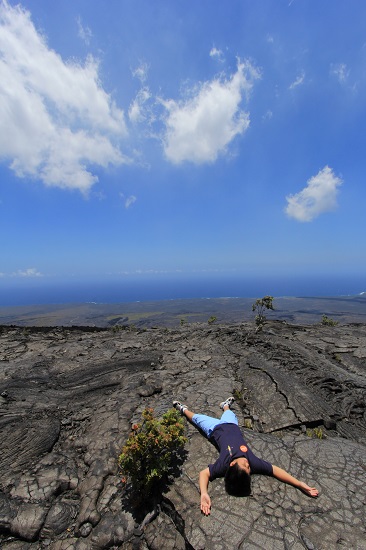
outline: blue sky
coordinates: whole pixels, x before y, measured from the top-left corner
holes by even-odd
[[[1,239],[0,282],[81,278],[103,279],[174,274],[220,273],[275,276],[366,274],[365,236],[366,112],[366,5],[364,0],[229,0],[172,1],[164,0],[62,0],[28,0],[21,3],[0,1],[0,200]]]

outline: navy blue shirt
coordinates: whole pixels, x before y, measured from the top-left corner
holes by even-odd
[[[238,458],[243,457],[247,458],[250,466],[251,474],[261,474],[270,476],[274,474],[272,464],[257,457],[249,448],[237,424],[227,423],[217,425],[210,438],[219,450],[219,457],[214,464],[209,464],[210,480],[211,481],[219,477],[224,477],[232,461]]]

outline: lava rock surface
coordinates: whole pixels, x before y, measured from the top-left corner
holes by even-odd
[[[319,325],[303,326],[271,321],[259,333],[251,323],[229,325],[187,324],[177,329],[118,330],[2,327],[0,333],[0,547],[8,550],[49,549],[53,550],[146,549],[249,549],[268,548],[285,550],[345,548],[366,549],[365,505],[366,501],[366,325],[354,324],[332,327]],[[217,457],[216,449],[187,422],[187,455],[179,477],[173,478],[158,503],[142,517],[130,506],[118,467],[118,457],[134,423],[139,421],[144,407],[152,407],[160,417],[177,397],[195,411],[219,417],[218,403],[233,393],[237,397],[233,408],[246,438],[255,453],[319,489],[319,497],[313,500],[292,487],[262,476],[253,476],[252,495],[246,499],[227,496],[221,480],[214,481],[209,488],[212,501],[211,515],[206,517],[200,514],[198,473]]]

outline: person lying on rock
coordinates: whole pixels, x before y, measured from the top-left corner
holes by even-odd
[[[220,419],[201,414],[196,414],[190,411],[187,406],[177,401],[173,401],[173,406],[184,416],[206,435],[219,451],[219,457],[214,464],[210,465],[199,473],[199,484],[201,496],[201,510],[203,514],[210,515],[211,501],[208,491],[209,482],[220,477],[225,477],[225,487],[228,494],[235,496],[248,496],[251,491],[251,474],[259,474],[272,476],[299,489],[309,496],[318,497],[318,490],[297,479],[284,470],[257,457],[249,448],[241,433],[236,415],[230,409],[235,397],[230,397],[219,404],[223,412]]]

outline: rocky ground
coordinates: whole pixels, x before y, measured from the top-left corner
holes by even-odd
[[[354,324],[332,327],[319,325],[303,326],[272,320],[261,332],[256,332],[252,323],[225,325],[187,324],[175,329],[119,330],[2,327],[0,335],[0,417],[1,440],[0,469],[0,545],[5,550],[50,549],[54,550],[145,549],[324,549],[339,548],[366,549],[365,505],[366,501],[366,324]],[[146,406],[153,407],[158,415],[170,408],[173,398],[179,398],[195,410],[219,416],[218,403],[234,392],[237,398],[234,408],[244,433],[254,452],[319,489],[319,498],[312,499],[295,489],[270,478],[254,476],[251,497],[240,499],[226,495],[221,479],[210,484],[213,511],[209,517],[202,516],[199,507],[198,472],[216,458],[217,452],[193,427],[187,424],[187,456],[180,476],[171,481],[158,507],[142,518],[130,507],[118,469],[117,458],[134,424]]]

